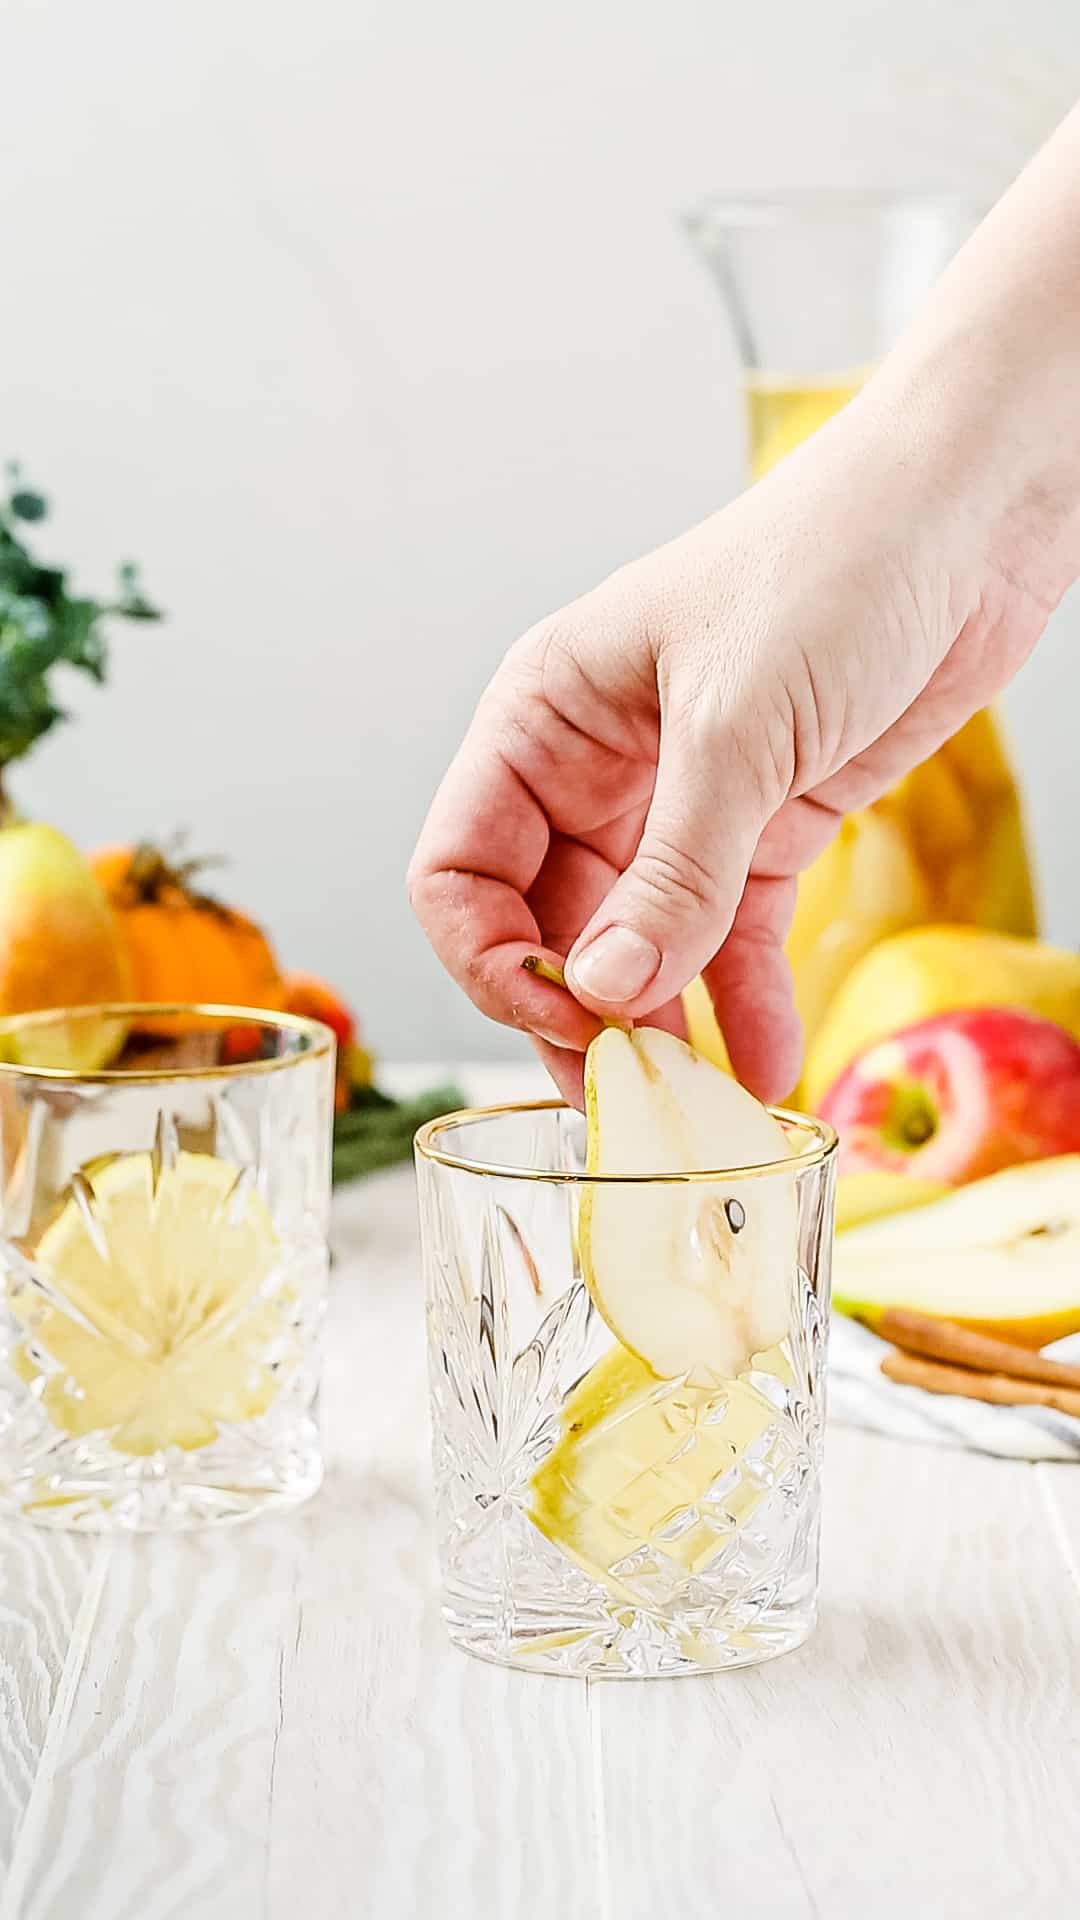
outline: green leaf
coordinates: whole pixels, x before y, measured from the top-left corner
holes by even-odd
[[[107,663],[106,620],[113,615],[146,621],[162,617],[140,588],[138,570],[129,562],[119,569],[120,601],[108,602],[68,593],[66,571],[39,563],[16,530],[21,523],[39,521],[47,515],[45,497],[21,485],[18,465],[8,464],[10,492],[6,507],[0,504],[0,767],[21,755],[65,715],[51,689],[49,677],[55,667],[67,666],[86,673],[99,684],[105,678]]]
[[[10,512],[17,518],[29,522],[38,522],[46,517],[48,510],[47,503],[43,496],[29,490],[19,489],[11,494],[9,501]]]
[[[113,610],[128,618],[146,620],[158,620],[162,618],[161,612],[149,600],[141,590],[139,571],[133,562],[123,562],[118,569],[119,596]]]
[[[157,622],[164,618],[163,612],[141,594],[128,599],[114,603],[108,610],[125,618],[137,621]]]
[[[98,682],[104,681],[106,646],[99,624],[101,610],[96,602],[85,599],[65,599],[54,611],[54,635],[57,645],[57,658],[86,671]]]
[[[427,1121],[464,1105],[461,1088],[447,1083],[409,1101],[395,1102],[374,1088],[357,1090],[348,1110],[336,1118],[334,1135],[333,1176],[336,1185],[411,1158],[415,1130]]]

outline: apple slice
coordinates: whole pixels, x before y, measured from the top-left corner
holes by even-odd
[[[904,1307],[954,1320],[975,1330],[1035,1348],[1080,1329],[1080,1155],[1070,1155],[1018,1165],[958,1189],[948,1197],[853,1228],[838,1237],[834,1261],[834,1302],[843,1310],[874,1324],[887,1307]]]
[[[624,1175],[718,1171],[715,1182],[598,1183],[584,1190],[579,1237],[584,1273],[596,1307],[617,1338],[662,1379],[682,1377],[695,1386],[736,1378],[754,1355],[778,1343],[788,1330],[796,1262],[797,1210],[792,1175],[781,1173],[724,1184],[723,1169],[772,1163],[790,1157],[786,1135],[771,1114],[737,1082],[674,1036],[649,1027],[629,1032],[609,1027],[593,1041],[586,1060],[587,1172]]]

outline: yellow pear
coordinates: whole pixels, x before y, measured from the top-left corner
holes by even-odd
[[[129,998],[130,984],[124,948],[111,911],[85,860],[71,841],[53,827],[39,823],[15,823],[0,830],[0,1016],[59,1006],[87,1006]],[[22,1063],[92,1071],[106,1063],[121,1038],[115,1022],[81,1019],[65,1033],[60,1027],[46,1027],[39,1036],[0,1041],[4,1057]]]
[[[794,975],[796,1004],[807,1041],[817,1032],[835,994],[860,958],[882,939],[929,918],[930,892],[901,822],[869,809],[845,818],[836,837],[803,876],[786,949]]]
[[[796,1003],[806,1037],[816,1032],[834,994],[858,959],[882,938],[927,919],[930,895],[900,826],[867,809],[844,820],[835,839],[802,878],[787,950],[794,977]],[[682,994],[689,1044],[712,1063],[730,1071],[728,1051],[705,982],[699,976]]]
[[[837,1180],[836,1203],[836,1229],[838,1233],[883,1216],[915,1208],[944,1197],[951,1189],[942,1182],[889,1170],[876,1169],[857,1171],[842,1175]]]
[[[1080,1040],[1080,955],[1044,943],[966,927],[939,925],[911,929],[877,945],[860,961],[834,999],[820,1031],[809,1052],[804,1081],[805,1100],[815,1109],[845,1068],[875,1042],[931,1016],[970,1007],[1005,1006],[1023,1009],[1059,1024]]]
[[[879,801],[845,819],[837,835],[800,879],[796,907],[787,945],[807,1048],[812,1051],[834,1000],[858,962],[880,942],[911,927],[932,923],[975,926],[1024,937],[1036,934],[1036,914],[1018,792],[993,713],[983,712]],[[728,1066],[726,1048],[703,982],[695,981],[683,996],[690,1042],[716,1064]],[[798,1104],[814,1104],[809,1079],[795,1093]]]
[[[1013,773],[993,712],[985,711],[977,714],[930,759],[914,769],[875,805],[875,812],[902,825],[930,892],[928,921],[974,924],[992,930],[1032,937],[1037,931],[1037,918],[1021,807]]]
[[[708,989],[700,975],[691,982],[682,995],[683,1012],[686,1021],[688,1042],[695,1052],[726,1072],[731,1073],[730,1061],[723,1035],[719,1026]]]

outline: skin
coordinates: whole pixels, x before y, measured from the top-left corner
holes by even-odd
[[[764,1099],[782,1097],[798,1078],[802,1044],[783,949],[799,875],[834,834],[845,813],[871,802],[999,692],[1027,658],[1064,590],[1080,573],[1080,108],[1040,153],[949,268],[910,330],[855,402],[756,486],[682,538],[625,568],[518,640],[500,665],[434,801],[409,871],[410,899],[441,960],[485,1014],[532,1033],[565,1095],[581,1104],[581,1053],[605,1016],[679,1026],[677,994],[697,972],[704,974],[739,1077]],[[520,968],[532,950],[565,962],[569,994]]]

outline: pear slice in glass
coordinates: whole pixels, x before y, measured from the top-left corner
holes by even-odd
[[[585,1065],[588,1174],[676,1176],[711,1172],[716,1178],[597,1182],[584,1190],[579,1230],[583,1271],[596,1307],[617,1338],[660,1377],[706,1386],[732,1379],[749,1366],[752,1356],[776,1345],[788,1332],[797,1256],[797,1205],[791,1170],[725,1180],[724,1169],[746,1169],[791,1159],[786,1135],[772,1114],[733,1079],[669,1033],[641,1026],[631,1032],[609,1027],[592,1042]]]

